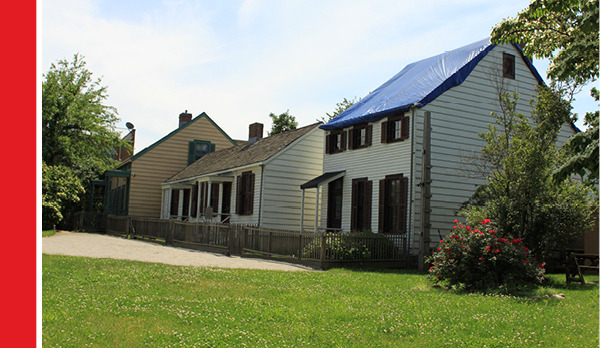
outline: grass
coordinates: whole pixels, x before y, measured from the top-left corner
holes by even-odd
[[[564,275],[550,275],[551,285],[518,296],[459,293],[432,287],[421,273],[406,271],[366,271],[332,270],[325,272],[290,272],[182,267],[158,264],[106,259],[96,259],[43,254],[42,338],[44,346],[92,346],[96,347],[175,346],[332,347],[487,347],[547,346],[552,347],[598,347],[598,284],[564,284]],[[564,293],[567,299],[532,298],[554,293]],[[599,281],[597,276],[586,276],[587,280]]]
[[[42,233],[42,237],[48,237],[53,236],[57,233],[56,232],[55,230],[43,230]]]

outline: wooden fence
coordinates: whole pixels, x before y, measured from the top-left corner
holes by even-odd
[[[181,247],[223,253],[229,255],[239,255],[245,257],[257,257],[303,264],[324,269],[335,267],[366,267],[399,268],[406,267],[406,253],[407,247],[405,235],[387,235],[368,233],[355,234],[343,233],[311,233],[286,230],[277,230],[244,225],[179,221],[138,217],[109,215],[104,218],[105,231],[107,234],[118,235]],[[99,228],[82,229],[99,231]],[[86,221],[93,221],[88,217]]]

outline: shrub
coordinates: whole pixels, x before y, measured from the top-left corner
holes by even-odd
[[[539,284],[543,279],[544,270],[543,265],[536,262],[528,248],[524,246],[521,239],[515,239],[506,235],[501,237],[489,219],[483,219],[474,227],[461,225],[457,219],[452,233],[440,242],[436,252],[427,261],[431,264],[429,271],[428,278],[435,283],[441,283],[448,286],[473,291],[483,291],[503,288],[509,290],[518,288],[528,284]]]
[[[384,235],[373,233],[369,230],[351,232],[346,234],[332,233],[325,233],[325,258],[329,260],[353,260],[376,259],[387,259],[398,255],[399,251],[397,246]],[[312,240],[302,251],[302,257],[306,258],[313,257],[320,257],[321,244],[322,238],[318,237]]]

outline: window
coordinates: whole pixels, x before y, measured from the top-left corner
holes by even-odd
[[[371,145],[372,131],[372,125],[363,124],[357,125],[348,131],[348,148],[353,149],[357,149],[367,147]]]
[[[173,216],[178,216],[179,200],[179,190],[171,190],[171,198],[170,215]]]
[[[352,199],[351,222],[351,231],[363,231],[371,228],[371,217],[372,185],[372,181],[368,181],[367,178],[352,179]]]
[[[514,79],[515,79],[515,56],[511,54],[505,53],[503,53],[503,77]]]
[[[379,182],[379,233],[389,233],[400,234],[406,232],[406,216],[408,179],[401,174],[389,175]]]
[[[327,216],[327,228],[337,230],[341,229],[342,209],[343,181],[343,177],[333,181],[328,184],[328,193]]]
[[[237,190],[236,213],[239,215],[249,215],[253,214],[254,187],[255,175],[250,171],[241,173],[243,174],[237,177]]]
[[[345,151],[346,147],[346,142],[347,132],[345,131],[340,130],[336,131],[331,131],[326,137],[326,153],[331,154]]]
[[[188,161],[188,165],[194,162],[202,157],[207,154],[215,151],[215,144],[205,141],[194,140],[189,142]]]
[[[381,137],[381,143],[390,143],[402,141],[409,138],[409,117],[402,115],[396,116],[390,116],[386,121],[382,122]]]

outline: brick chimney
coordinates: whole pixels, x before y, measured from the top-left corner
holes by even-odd
[[[250,124],[249,129],[249,142],[253,140],[255,141],[259,139],[263,138],[263,124],[257,122],[257,123]]]
[[[187,110],[185,110],[185,112],[180,114],[179,117],[179,128],[180,128],[191,121],[192,119],[192,114],[187,112]]]

